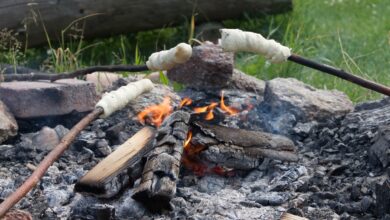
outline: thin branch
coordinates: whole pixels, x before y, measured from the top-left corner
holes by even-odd
[[[136,66],[128,65],[109,65],[107,66],[94,66],[74,71],[75,72],[68,72],[59,74],[37,73],[32,72],[27,74],[6,74],[0,75],[0,81],[8,82],[11,81],[31,81],[44,80],[55,81],[61,79],[74,78],[86,75],[87,74],[95,72],[119,72],[123,71],[128,72],[137,72],[149,70],[146,65],[134,65]]]
[[[368,80],[347,72],[341,69],[334,68],[334,67],[319,63],[300,56],[295,54],[293,54],[287,59],[289,60],[296,63],[318,70],[322,72],[327,73],[351,82],[366,88],[388,96],[390,96],[390,88],[384,85]]]

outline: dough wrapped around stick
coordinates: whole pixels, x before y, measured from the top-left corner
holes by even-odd
[[[146,63],[147,67],[151,70],[157,71],[158,70],[168,70],[174,67],[175,65],[180,64],[187,62],[190,58],[192,54],[192,50],[191,46],[185,43],[180,43],[175,47],[168,50],[160,51],[161,52],[156,52],[151,55]]]
[[[266,39],[261,35],[256,33],[251,32],[247,32],[237,29],[221,29],[221,45],[224,51],[233,52],[245,51],[246,52],[252,52],[264,55],[270,62],[275,63],[280,63],[286,61],[291,54],[291,50],[287,47],[282,45],[274,40],[270,40]]]
[[[140,95],[147,92],[151,91],[154,87],[153,83],[148,79],[143,79],[136,82],[129,83],[125,86],[123,86],[116,90],[108,93],[105,93],[100,101],[96,105],[96,107],[100,107],[104,109],[104,113],[100,116],[103,118],[106,118],[116,111],[120,110],[128,104],[132,100],[136,98]]]

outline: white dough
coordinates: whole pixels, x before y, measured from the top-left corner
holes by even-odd
[[[160,51],[161,52],[156,52],[151,55],[146,63],[147,67],[151,70],[157,71],[160,70],[168,70],[178,64],[184,63],[189,60],[192,54],[192,50],[191,46],[185,43],[180,43],[175,47],[168,50]]]
[[[291,51],[289,47],[284,46],[277,42],[273,40],[269,40],[265,39],[262,35],[255,33],[251,32],[247,32],[237,29],[221,29],[221,45],[224,51],[233,52],[244,51],[248,52],[252,52],[264,55],[270,62],[275,63],[280,63],[287,60],[287,58],[291,55]]]
[[[116,111],[121,109],[126,106],[129,102],[137,97],[143,93],[148,92],[152,90],[154,86],[152,82],[148,79],[143,79],[136,82],[133,82],[121,87],[114,91],[104,94],[101,100],[97,103],[95,107],[100,107],[104,109],[104,113],[100,116],[103,118],[106,118]]]

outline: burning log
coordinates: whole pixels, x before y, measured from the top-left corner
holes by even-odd
[[[283,136],[257,131],[253,131],[241,129],[230,128],[222,126],[208,124],[201,122],[194,122],[194,134],[189,147],[196,146],[203,146],[208,149],[201,153],[201,157],[204,157],[208,160],[226,167],[241,169],[251,169],[257,167],[264,157],[280,160],[289,161],[297,161],[298,157],[295,153],[295,145],[291,140]]]
[[[150,210],[155,211],[163,209],[170,209],[169,203],[176,193],[176,182],[178,178],[183,150],[183,145],[188,133],[190,114],[183,111],[176,111],[166,118],[159,129],[154,144],[154,148],[148,155],[146,163],[144,167],[140,185],[134,189],[133,198],[145,204]]]
[[[145,127],[120,146],[111,154],[100,162],[82,178],[80,180],[75,186],[75,191],[82,193],[91,194],[97,197],[106,198],[110,198],[116,195],[125,186],[133,183],[138,178],[141,176],[142,169],[143,165],[142,160],[144,156],[152,149],[152,139],[154,141],[155,129],[151,127]]]

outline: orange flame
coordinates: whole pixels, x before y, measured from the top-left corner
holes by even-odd
[[[210,105],[202,107],[195,107],[194,110],[195,113],[202,113],[208,111],[208,112],[205,117],[205,120],[212,120],[214,117],[213,111],[218,105],[218,103],[214,102],[213,101]]]
[[[182,108],[184,106],[191,105],[192,104],[192,100],[190,98],[186,97],[184,97],[179,106],[179,108]]]
[[[144,125],[147,120],[152,124],[158,127],[160,126],[166,116],[167,116],[172,112],[171,101],[169,97],[165,97],[162,103],[161,103],[157,105],[150,106],[145,109],[137,115],[139,121]]]
[[[184,143],[184,148],[187,148],[189,145],[192,138],[192,131],[190,130],[187,135],[187,138]]]
[[[228,114],[231,115],[235,115],[239,113],[239,110],[236,109],[231,107],[226,106],[224,102],[224,96],[222,91],[221,93],[221,97],[220,108]]]

